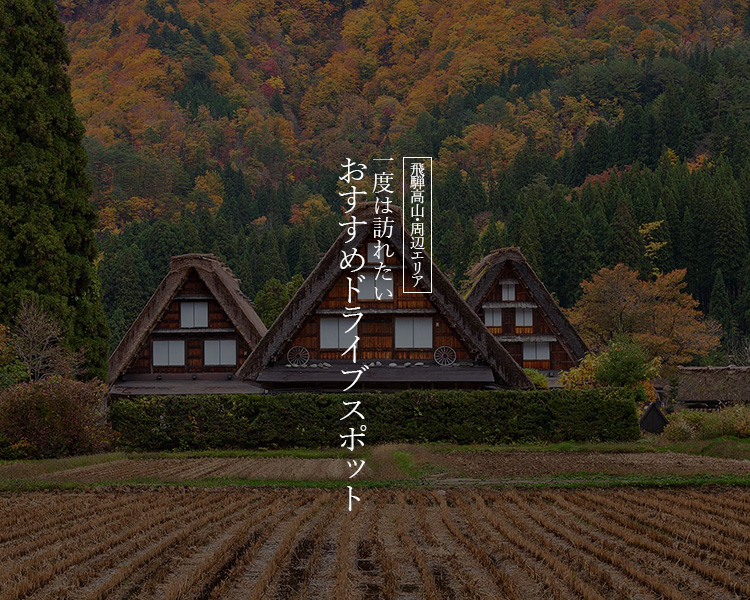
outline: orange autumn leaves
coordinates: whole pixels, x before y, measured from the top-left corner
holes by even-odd
[[[638,273],[619,263],[613,269],[604,268],[598,271],[591,280],[581,283],[583,295],[572,309],[568,311],[569,318],[592,349],[601,349],[616,335],[628,335],[653,357],[661,357],[667,368],[690,362],[694,356],[705,355],[720,344],[719,327],[715,322],[705,320],[698,308],[698,302],[683,290],[686,286],[684,269],[657,275],[653,281],[644,281],[638,278]]]
[[[364,160],[383,149],[407,147],[420,118],[442,112],[449,126],[462,118],[449,112],[450,103],[495,85],[528,61],[561,75],[578,65],[625,57],[640,60],[662,50],[670,51],[707,42],[719,45],[741,38],[745,9],[737,5],[707,10],[701,0],[571,0],[563,4],[541,0],[515,0],[503,3],[478,0],[373,0],[366,2],[322,2],[299,0],[277,3],[266,0],[154,0],[165,16],[156,18],[145,0],[103,3],[92,0],[56,0],[67,28],[71,62],[69,70],[75,107],[86,126],[90,152],[93,145],[137,155],[147,171],[160,171],[159,185],[112,185],[107,172],[94,171],[96,204],[102,209],[102,228],[116,230],[132,220],[155,217],[177,218],[185,208],[187,195],[203,193],[195,178],[233,165],[254,190],[262,182],[273,186],[302,180],[321,166],[335,169],[342,156],[358,156]],[[611,125],[622,119],[623,100],[568,90],[561,95],[547,82],[527,92],[515,82],[500,95],[478,96],[470,117],[428,150],[436,155],[436,175],[458,168],[486,179],[498,176],[531,141],[536,149],[556,157],[584,139],[587,128],[600,119]],[[154,45],[151,33],[166,29],[183,42]],[[119,174],[130,171],[129,162],[119,155],[105,162]],[[196,71],[205,71],[199,84],[189,86]]]

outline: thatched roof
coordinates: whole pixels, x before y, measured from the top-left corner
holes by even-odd
[[[546,288],[517,247],[499,248],[487,255],[469,271],[470,287],[466,295],[466,301],[473,310],[478,311],[482,303],[496,283],[505,266],[509,263],[528,289],[540,309],[544,314],[553,332],[566,350],[574,360],[580,361],[588,350],[585,344]]]
[[[678,367],[677,401],[691,408],[716,408],[725,405],[750,403],[750,367],[728,366],[724,367]]]
[[[240,377],[254,379],[274,361],[279,359],[284,347],[292,340],[307,318],[312,315],[342,273],[339,262],[343,250],[350,251],[361,246],[373,233],[373,219],[375,215],[372,205],[368,203],[360,206],[355,213],[358,220],[366,221],[367,225],[358,227],[356,237],[347,244],[347,231],[342,232],[270,328],[267,334],[237,372]],[[485,361],[492,370],[497,383],[515,388],[530,389],[533,385],[525,373],[502,346],[486,328],[480,318],[466,303],[438,267],[433,264],[431,273],[423,266],[431,264],[431,259],[425,252],[426,262],[422,265],[425,278],[422,282],[424,289],[433,289],[430,297],[434,305],[470,351]],[[393,234],[388,241],[396,254],[401,257],[403,243],[410,244],[411,236],[400,227],[401,213],[394,207],[394,221]],[[414,271],[414,262],[407,256],[406,267]]]
[[[194,269],[224,310],[231,322],[250,348],[254,348],[266,333],[267,329],[255,311],[251,302],[240,290],[239,281],[217,256],[209,254],[186,254],[171,258],[169,271],[110,357],[107,382],[111,386],[124,371],[134,358],[143,344],[187,279],[190,271]]]
[[[668,423],[667,419],[659,409],[656,402],[652,402],[645,410],[640,420],[640,429],[649,433],[660,434],[664,431]]]

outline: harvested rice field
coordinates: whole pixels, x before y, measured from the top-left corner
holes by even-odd
[[[502,490],[468,487],[448,489],[360,489],[353,513],[346,511],[347,490],[298,489],[101,487],[91,490],[0,493],[0,598],[163,599],[435,599],[625,598],[718,599],[750,598],[750,493],[743,488],[563,490]]]

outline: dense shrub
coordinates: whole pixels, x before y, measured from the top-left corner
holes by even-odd
[[[0,390],[10,387],[18,383],[29,380],[29,373],[26,367],[18,361],[9,361],[3,364],[0,364]]]
[[[559,374],[558,382],[566,389],[585,389],[594,387],[598,385],[595,375],[595,371],[598,363],[598,357],[590,353],[586,353],[577,366]]]
[[[594,373],[596,379],[599,384],[605,386],[612,386],[633,387],[658,375],[661,364],[660,360],[649,360],[645,351],[637,344],[625,337],[618,337],[611,341],[606,351],[598,357]]]
[[[734,405],[715,411],[683,410],[672,414],[663,435],[671,441],[705,440],[725,436],[732,436],[742,438],[750,438],[750,405]]]
[[[23,383],[0,391],[0,458],[31,458],[54,457],[89,453],[107,449],[114,437],[103,410],[107,389],[101,382],[82,382],[56,377],[51,377],[35,382]]]
[[[538,370],[530,368],[525,368],[524,370],[535,387],[537,389],[549,389],[549,383],[546,376]]]
[[[503,391],[448,391],[414,390],[390,394],[318,394],[167,396],[120,398],[113,400],[111,410],[112,427],[120,434],[119,445],[127,449],[150,450],[275,447],[329,447],[342,445],[340,435],[361,424],[353,416],[347,423],[339,420],[347,412],[341,401],[359,400],[365,418],[367,443],[406,442],[506,443],[533,441],[598,440],[630,440],[640,436],[635,405],[635,390],[598,388],[585,390]]]
[[[29,379],[30,374],[28,368],[19,361],[13,350],[12,344],[12,340],[9,328],[0,323],[0,390]]]
[[[611,340],[605,351],[597,355],[587,353],[577,366],[561,374],[559,378],[560,384],[567,389],[580,389],[589,387],[604,386],[627,387],[634,388],[652,379],[657,376],[661,367],[661,360],[657,358],[649,360],[644,350],[636,343],[623,336]]]

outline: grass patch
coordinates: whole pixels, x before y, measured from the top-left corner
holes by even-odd
[[[669,443],[664,446],[674,452],[721,458],[729,458],[746,460],[750,459],[750,439],[731,437],[723,437],[710,440],[700,440],[681,442],[673,442]]]
[[[490,453],[537,452],[590,452],[594,453],[647,452],[671,452],[708,457],[750,460],[750,439],[727,437],[679,442],[670,442],[656,436],[649,436],[635,442],[574,443],[501,445],[468,445],[444,444],[400,445],[395,448],[372,446],[360,450],[357,457],[366,459],[375,476],[384,478],[376,485],[404,485],[408,479],[418,484],[420,479],[443,470],[430,463],[430,453],[486,452]],[[6,461],[0,464],[0,489],[22,489],[20,481],[61,471],[126,459],[138,460],[161,459],[246,458],[348,459],[352,454],[344,448],[320,448],[322,449],[221,450],[137,453],[133,452],[119,452],[54,459]],[[705,485],[709,483],[722,483],[728,477],[735,485],[746,485],[746,475],[599,475],[582,474],[519,478],[510,483],[515,486],[535,485],[537,481],[544,481],[539,485],[564,487],[626,485]],[[303,483],[292,481],[234,479],[230,480],[219,478],[184,482],[170,482],[159,480],[136,480],[110,481],[94,485],[128,485],[134,483],[148,485],[189,485],[214,487],[225,485],[270,486],[342,487],[350,484],[358,486],[364,485],[358,479],[355,485],[348,481],[314,481]],[[26,482],[35,489],[49,489],[86,488],[94,484]],[[452,477],[472,478],[467,474],[453,471]]]
[[[400,471],[407,474],[411,479],[418,479],[428,474],[435,469],[427,463],[416,464],[412,453],[407,451],[399,450],[393,450],[390,454],[394,464],[398,469]]]
[[[89,490],[99,486],[95,485],[86,485],[74,482],[48,482],[36,480],[14,479],[0,480],[0,492],[24,492],[47,491],[66,491]]]
[[[658,451],[656,444],[652,440],[643,439],[632,442],[576,442],[538,443],[495,445],[480,444],[470,445],[448,444],[427,444],[423,446],[427,450],[446,453],[463,452],[496,452],[500,453],[525,452],[585,452],[608,453],[632,453]]]
[[[121,460],[129,457],[127,453],[121,452],[108,453],[49,459],[25,459],[0,462],[0,476],[8,472],[13,477],[28,477],[52,473],[60,471]]]

